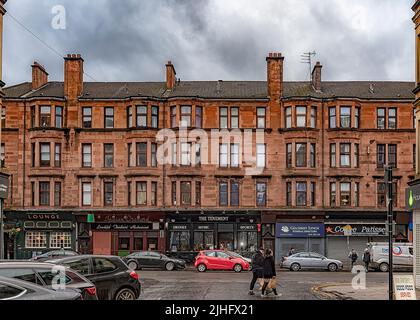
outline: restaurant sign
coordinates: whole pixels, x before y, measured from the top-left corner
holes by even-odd
[[[102,231],[115,231],[122,230],[127,231],[152,230],[152,224],[92,224],[92,228],[93,230]]]
[[[325,228],[325,232],[327,236],[386,236],[386,228],[385,224],[326,224]]]

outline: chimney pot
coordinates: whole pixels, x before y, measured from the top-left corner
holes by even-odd
[[[313,69],[312,74],[312,84],[315,90],[315,91],[320,92],[322,88],[322,79],[321,75],[322,67],[321,63],[318,61],[317,61]]]
[[[279,102],[279,101],[283,94],[283,66],[284,58],[280,53],[276,53],[270,52],[266,58],[267,64],[267,77],[268,95],[271,100]]]
[[[80,54],[67,54],[67,57],[64,58],[64,88],[65,96],[70,100],[75,100],[82,95],[83,89],[83,65],[84,61]]]
[[[176,73],[175,68],[171,61],[168,61],[166,65],[166,84],[167,90],[173,90],[175,86],[176,82]]]

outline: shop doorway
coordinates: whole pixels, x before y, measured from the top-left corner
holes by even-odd
[[[234,233],[232,232],[222,232],[218,234],[219,245],[219,249],[223,250],[225,249],[231,251],[235,248],[233,248],[234,240]]]
[[[158,250],[158,238],[153,238],[149,237],[148,239],[147,237],[147,250],[150,251],[154,251]]]

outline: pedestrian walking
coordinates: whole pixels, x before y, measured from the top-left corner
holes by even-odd
[[[276,277],[275,264],[272,250],[268,249],[266,249],[265,254],[263,265],[263,271],[264,283],[262,289],[261,296],[264,297],[266,292],[267,287],[268,287],[270,282],[272,282],[273,287],[271,288],[273,292],[277,297],[278,294],[276,288],[276,284],[274,283],[273,285],[273,278],[275,281]]]
[[[357,261],[358,257],[357,251],[356,253],[355,249],[352,249],[348,256],[351,261],[351,268],[352,270],[354,265]]]
[[[264,254],[264,250],[265,249],[261,248],[260,249],[256,251],[252,257],[252,261],[251,262],[252,266],[252,270],[253,276],[250,285],[249,295],[254,295],[254,288],[255,284],[258,279],[263,277],[263,272]]]
[[[368,272],[369,268],[369,264],[371,259],[371,255],[368,248],[366,248],[364,252],[363,257],[362,259],[365,265],[365,271]]]

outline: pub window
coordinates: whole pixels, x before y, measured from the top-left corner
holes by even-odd
[[[49,206],[50,204],[50,182],[39,182],[39,205],[42,206]]]
[[[341,182],[340,185],[340,206],[349,206],[351,205],[350,188],[351,184],[348,182]]]
[[[177,143],[172,143],[171,149],[172,151],[172,157],[171,161],[173,166],[176,166],[177,164]]]
[[[46,167],[50,166],[50,143],[41,143],[40,146],[40,166],[42,167]]]
[[[88,206],[92,205],[92,184],[89,182],[83,182],[82,185],[82,205],[84,206]]]
[[[34,128],[36,125],[36,106],[31,106],[30,109],[31,124],[31,128]]]
[[[130,182],[127,182],[127,205],[130,206],[131,206],[132,202],[131,198],[132,196],[132,182],[128,181]]]
[[[196,206],[200,206],[201,204],[201,183],[200,181],[196,181],[195,184],[195,200]]]
[[[329,107],[329,128],[333,129],[336,128],[336,107]]]
[[[114,108],[112,107],[105,107],[105,117],[104,124],[105,128],[114,128]]]
[[[258,107],[257,110],[257,128],[265,128],[266,124],[266,108],[264,107]]]
[[[82,144],[82,167],[92,167],[92,145],[90,144]]]
[[[388,108],[388,129],[396,129],[397,127],[397,109],[395,108]]]
[[[132,106],[128,106],[127,109],[127,128],[132,128],[133,126],[133,115]]]
[[[354,203],[355,207],[359,207],[360,201],[360,184],[359,182],[355,182],[354,187]]]
[[[151,182],[151,204],[152,206],[156,206],[157,204],[157,182]]]
[[[315,182],[311,182],[310,185],[311,191],[310,189],[311,195],[311,200],[310,204],[313,208],[315,206],[316,202],[316,184]]]
[[[82,118],[83,116],[82,122],[83,128],[92,128],[92,108],[90,107],[83,107],[82,110]]]
[[[219,166],[222,167],[227,167],[228,165],[228,144],[220,144],[219,147]]]
[[[59,106],[56,106],[55,109],[55,127],[58,128],[62,128],[63,124],[63,107]]]
[[[343,167],[350,167],[350,152],[351,144],[349,143],[340,143],[340,166]]]
[[[50,235],[50,248],[53,249],[70,249],[71,247],[71,233],[69,232],[51,232]]]
[[[136,154],[137,152],[136,161],[136,165],[140,167],[146,167],[147,165],[147,142],[139,142],[141,143],[136,143]]]
[[[197,143],[195,143],[195,164],[196,166],[200,166],[201,164],[201,144]]]
[[[220,182],[219,185],[219,205],[222,206],[227,206],[228,204],[228,183],[224,182]]]
[[[292,126],[292,108],[290,107],[286,107],[285,110],[285,127],[287,128],[291,128]]]
[[[36,195],[35,191],[36,193],[35,186],[35,182],[32,181],[31,184],[31,206],[35,206],[35,199]]]
[[[292,206],[292,184],[291,182],[287,182],[286,185],[286,205],[288,206]]]
[[[157,145],[156,143],[152,143],[151,146],[151,165],[152,167],[156,167],[157,165]]]
[[[385,144],[377,144],[377,168],[383,168],[385,164]]]
[[[299,127],[306,127],[307,122],[306,121],[307,111],[306,106],[297,106],[296,109],[296,126]]]
[[[230,187],[230,205],[233,206],[239,206],[239,183],[237,182],[231,182]]]
[[[296,143],[296,152],[295,156],[296,160],[296,167],[306,167],[307,165],[307,154],[306,143]]]
[[[104,205],[107,206],[112,206],[113,204],[113,182],[104,182]]]
[[[184,166],[190,166],[191,164],[191,143],[181,143],[181,165]]]
[[[5,167],[5,144],[3,143],[1,144],[0,157],[0,167]]]
[[[356,107],[354,111],[355,111],[354,118],[354,127],[358,129],[359,127],[360,129],[360,109],[361,111],[360,107]]]
[[[28,248],[46,248],[47,246],[47,236],[46,232],[42,232],[28,231],[25,234],[25,247]]]
[[[170,111],[171,127],[174,128],[178,125],[176,125],[177,107],[175,106],[171,106]]]
[[[291,168],[292,166],[292,145],[291,143],[287,143],[286,146],[286,164],[287,168]]]
[[[380,129],[385,129],[385,108],[377,108],[377,128]]]
[[[107,168],[112,168],[114,165],[114,145],[112,144],[104,144],[104,167]]]
[[[330,146],[330,167],[336,167],[336,145],[335,143],[331,143]]]
[[[397,166],[397,145],[395,144],[389,144],[388,147],[388,165],[393,167],[394,168],[398,167]]]
[[[180,127],[191,127],[191,106],[181,106],[181,118],[180,116],[181,123]]]
[[[257,167],[260,168],[264,168],[266,165],[266,148],[265,144],[257,144]]]
[[[230,126],[232,128],[239,128],[239,108],[237,107],[233,107],[229,110],[231,111]]]
[[[317,108],[315,107],[311,107],[311,120],[310,124],[311,128],[316,128],[317,116]]]
[[[55,182],[54,185],[54,206],[57,207],[61,206],[61,182]]]
[[[330,205],[331,207],[335,207],[336,205],[336,182],[331,182],[330,185]]]
[[[307,200],[307,183],[305,182],[297,182],[296,185],[296,205],[299,206],[306,206]]]
[[[313,168],[317,167],[316,166],[316,145],[315,143],[311,143],[310,146],[310,166]]]
[[[35,167],[36,153],[36,145],[35,143],[31,143],[31,166],[34,167]]]
[[[230,166],[233,167],[239,167],[239,144],[232,144],[230,145],[231,149]]]
[[[177,204],[177,185],[176,181],[173,181],[172,184],[171,196],[172,198],[172,203],[175,207]]]
[[[359,144],[354,144],[354,165],[356,168],[359,167]]]
[[[51,107],[49,106],[41,106],[40,109],[40,127],[50,127],[51,125]]]
[[[147,127],[147,107],[145,106],[137,106],[136,109],[136,126],[139,127]]]
[[[159,107],[157,106],[152,106],[151,109],[151,127],[154,128],[158,128],[159,120]]]
[[[137,202],[136,200],[137,205],[146,205],[147,203],[147,183],[145,182],[137,182],[136,184],[137,198]]]
[[[226,107],[221,107],[220,109],[220,113],[219,118],[220,116],[219,125],[222,130],[223,129],[228,128],[228,108]]]
[[[54,163],[55,167],[61,167],[61,144],[59,143],[55,143],[55,154]]]
[[[256,187],[256,203],[258,207],[265,207],[266,205],[266,200],[267,184],[264,182],[257,182]]]
[[[131,167],[132,165],[132,143],[128,143],[127,146],[127,163],[128,167]]]
[[[183,181],[182,183],[181,181],[181,205],[191,205],[191,182],[187,182]]]
[[[343,128],[350,128],[351,124],[351,107],[347,107],[344,106],[340,107],[340,127]]]
[[[202,128],[202,121],[203,117],[202,110],[203,110],[201,106],[196,106],[195,111],[195,127],[198,128]]]

